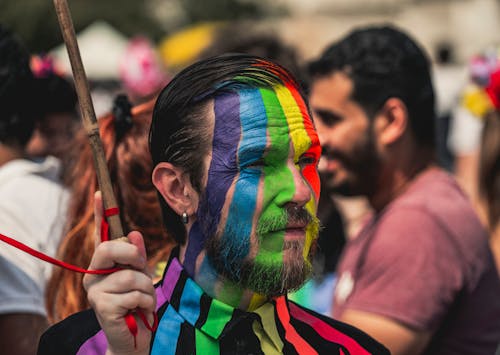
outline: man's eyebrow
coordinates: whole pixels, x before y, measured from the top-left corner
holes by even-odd
[[[338,122],[342,120],[342,116],[339,115],[334,112],[327,109],[313,109],[314,114],[322,121],[326,124],[332,124]]]

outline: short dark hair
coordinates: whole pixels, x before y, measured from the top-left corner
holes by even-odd
[[[38,112],[41,117],[49,114],[60,113],[68,113],[76,115],[77,95],[73,84],[65,78],[54,73],[51,73],[45,76],[36,78],[35,83],[38,95]]]
[[[396,97],[402,100],[407,107],[411,129],[417,141],[424,146],[433,148],[435,144],[435,100],[430,71],[430,62],[427,56],[417,43],[401,30],[388,26],[381,27],[368,27],[356,29],[341,40],[333,44],[325,50],[319,59],[310,63],[309,70],[312,79],[322,77],[337,71],[343,71],[352,79],[354,86],[352,99],[359,103],[368,115],[372,117],[384,104],[391,97]]]
[[[241,54],[225,54],[195,63],[182,71],[162,90],[155,105],[149,139],[150,150],[154,166],[161,162],[165,161],[182,168],[189,175],[194,188],[202,194],[201,184],[204,171],[204,160],[209,151],[210,145],[208,127],[206,116],[207,103],[223,92],[236,91],[250,87],[271,87],[278,84],[291,86],[300,91],[298,84],[291,74],[284,68],[274,63],[256,56]],[[166,229],[179,243],[185,242],[185,230],[180,218],[160,196],[160,200]]]
[[[16,145],[25,146],[32,134],[34,128],[35,110],[35,105],[30,104],[34,98],[33,76],[29,66],[29,54],[21,42],[11,31],[0,25],[0,138],[0,142],[9,145]]]

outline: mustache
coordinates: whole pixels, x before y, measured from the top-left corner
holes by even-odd
[[[311,224],[319,226],[319,219],[302,206],[288,206],[282,209],[280,215],[275,215],[271,217],[262,217],[257,227],[256,232],[258,236],[275,231],[283,230],[290,226],[307,226]]]

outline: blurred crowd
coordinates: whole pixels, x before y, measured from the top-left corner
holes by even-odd
[[[319,168],[322,185],[318,214],[322,227],[315,245],[313,278],[288,298],[318,312],[352,324],[386,345],[395,354],[493,354],[491,344],[500,345],[500,48],[487,48],[463,65],[455,63],[451,45],[444,43],[437,48],[434,63],[412,39],[391,27],[361,29],[330,45],[314,62],[303,62],[295,49],[274,34],[236,23],[192,28],[173,36],[157,46],[151,40],[140,36],[130,39],[118,68],[120,78],[115,83],[91,81],[101,137],[125,232],[140,230],[145,237],[149,272],[154,281],[161,278],[168,256],[177,243],[165,230],[157,193],[151,181],[153,163],[148,151],[148,133],[157,94],[179,70],[198,60],[230,52],[250,53],[276,62],[287,68],[298,80],[307,96],[323,150]],[[0,233],[65,262],[87,268],[94,250],[94,194],[98,189],[91,150],[81,124],[77,96],[70,72],[62,72],[56,61],[48,55],[31,53],[5,25],[0,26]],[[9,354],[35,354],[39,338],[47,327],[89,306],[82,284],[82,275],[46,264],[5,244],[0,245],[0,349],[13,349]]]

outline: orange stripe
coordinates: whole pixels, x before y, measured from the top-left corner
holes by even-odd
[[[287,308],[285,296],[281,296],[275,300],[278,317],[285,331],[285,339],[293,345],[298,354],[311,355],[318,354],[296,331],[290,323],[290,315]]]

